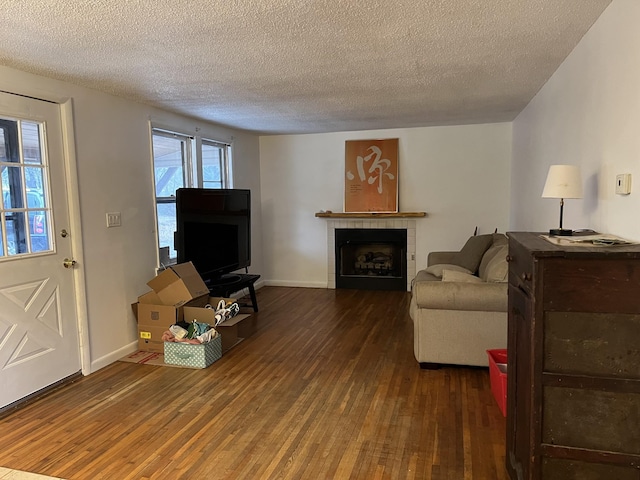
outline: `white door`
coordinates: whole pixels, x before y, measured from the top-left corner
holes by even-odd
[[[72,261],[71,239],[63,147],[63,140],[59,105],[15,95],[0,93],[0,176],[2,180],[0,202],[0,409],[81,370],[78,327],[73,275],[73,266],[64,267],[65,260]]]

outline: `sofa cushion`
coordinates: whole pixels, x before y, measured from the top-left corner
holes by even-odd
[[[428,273],[438,278],[442,278],[443,272],[445,269],[469,274],[473,273],[469,269],[455,264],[437,264],[428,267],[424,270]]]
[[[455,270],[444,269],[442,273],[442,282],[452,282],[475,283],[482,282],[482,280],[476,276],[469,273],[460,272]]]
[[[453,263],[467,269],[472,273],[475,273],[478,269],[484,254],[489,248],[493,242],[493,234],[485,234],[470,237],[463,247],[455,257]]]
[[[484,256],[480,266],[479,273],[480,278],[486,282],[506,282],[508,273],[508,264],[506,260],[506,257],[508,253],[508,245],[495,245],[490,248]],[[484,257],[487,257],[486,262]]]

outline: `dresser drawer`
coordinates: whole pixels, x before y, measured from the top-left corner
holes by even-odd
[[[561,312],[547,311],[544,316],[544,350],[543,371],[551,373],[640,380],[640,315],[631,315],[610,313]]]
[[[640,455],[640,431],[637,427],[640,423],[640,393],[604,391],[597,389],[573,388],[546,386],[543,391],[542,410],[543,415],[542,430],[542,443],[550,445],[562,446],[607,452],[616,452],[636,455]]]

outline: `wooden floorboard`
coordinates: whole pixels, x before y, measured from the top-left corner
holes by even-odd
[[[408,312],[409,293],[270,287],[258,289],[258,331],[206,369],[196,370],[118,362],[62,388],[0,419],[0,466],[70,479],[361,479],[506,480],[504,465],[505,422],[491,393],[487,368],[446,367],[439,370],[421,370],[413,355],[413,328]]]

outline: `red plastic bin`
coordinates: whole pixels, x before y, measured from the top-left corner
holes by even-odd
[[[487,350],[489,361],[490,382],[493,395],[504,417],[506,417],[507,395],[507,349],[495,349],[493,350]]]

